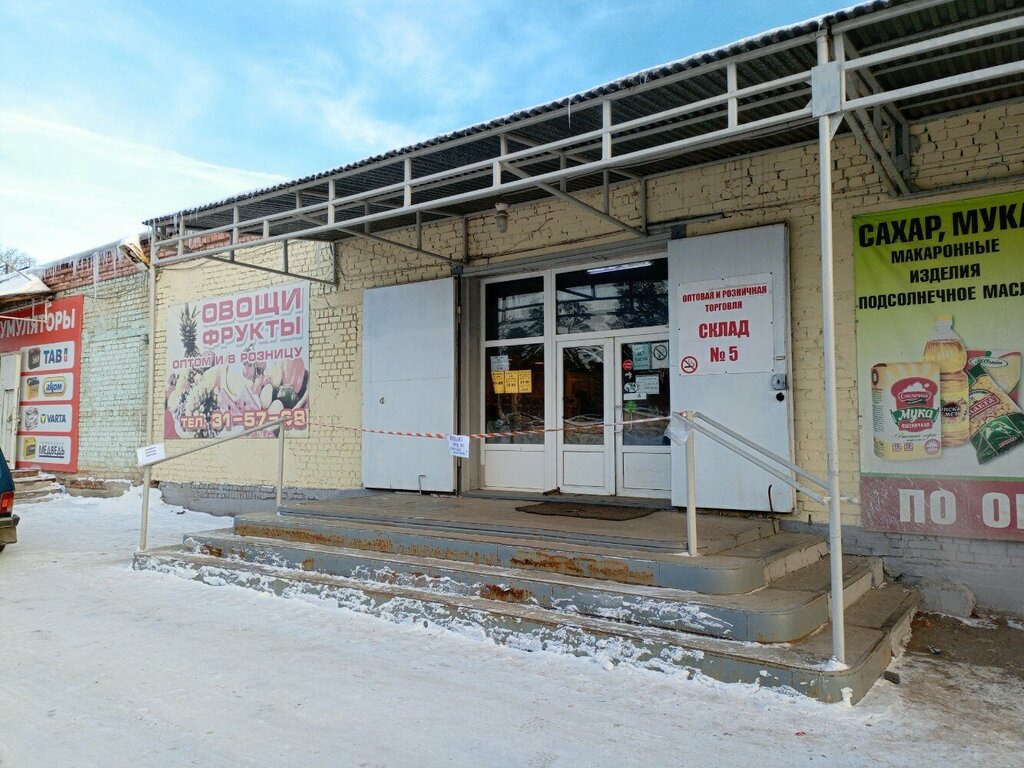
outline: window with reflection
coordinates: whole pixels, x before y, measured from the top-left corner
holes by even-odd
[[[486,438],[488,444],[544,444],[544,391],[545,387],[544,366],[544,344],[520,344],[503,346],[491,346],[484,350],[486,375],[485,380],[485,432],[509,432],[530,431],[530,434]]]
[[[487,341],[539,337],[544,335],[544,285],[542,276],[532,277],[488,284],[485,288],[485,323],[486,337]]]
[[[667,338],[662,340],[625,343],[621,344],[621,358],[623,365],[619,372],[623,406],[622,442],[624,446],[667,446],[671,443],[664,433],[669,423],[670,409],[670,383],[669,342]]]
[[[650,260],[562,273],[556,275],[556,333],[567,334],[626,329],[668,324],[668,284],[666,259]]]
[[[562,352],[563,383],[563,440],[565,445],[600,445],[604,443],[604,424],[605,420],[604,401],[604,345],[599,345],[565,347]]]

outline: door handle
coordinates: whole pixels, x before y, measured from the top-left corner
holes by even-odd
[[[620,405],[615,405],[615,419],[616,425],[614,428],[614,434],[621,434],[623,431],[623,407]]]

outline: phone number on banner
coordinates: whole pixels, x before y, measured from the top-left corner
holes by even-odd
[[[240,427],[244,429],[250,429],[259,427],[269,422],[285,418],[285,429],[305,429],[308,424],[308,408],[299,409],[285,409],[276,413],[271,413],[266,410],[254,410],[241,413],[215,412],[210,415],[209,419],[204,415],[184,416],[178,420],[184,429],[192,431],[208,428],[217,431]]]

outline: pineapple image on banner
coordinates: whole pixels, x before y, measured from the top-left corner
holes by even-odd
[[[169,307],[166,318],[167,348],[164,412],[164,439],[212,438],[230,435],[284,418],[286,430],[293,436],[307,436],[309,419],[309,284],[300,282],[224,296],[202,298]],[[276,437],[279,429],[275,426],[253,432],[252,437]]]

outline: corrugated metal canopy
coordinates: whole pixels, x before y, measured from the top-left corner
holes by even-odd
[[[512,204],[547,197],[552,191],[519,178],[541,176],[571,193],[602,186],[607,181],[636,178],[813,140],[817,130],[811,111],[811,69],[818,63],[817,38],[828,29],[848,61],[876,56],[878,63],[845,73],[850,98],[897,92],[939,80],[1024,61],[1023,6],[1016,0],[875,0],[625,77],[590,90],[329,171],[153,219],[160,241],[167,246],[202,233],[224,232],[235,241],[271,242],[289,237],[333,241],[359,233],[382,231],[489,210],[499,200]],[[1024,74],[1019,70],[936,91],[900,94],[872,105],[870,119],[861,112],[849,117],[865,131],[878,127],[894,141],[901,125],[1024,96]],[[956,34],[981,29],[983,33],[956,38]],[[224,247],[197,251],[223,253]]]

